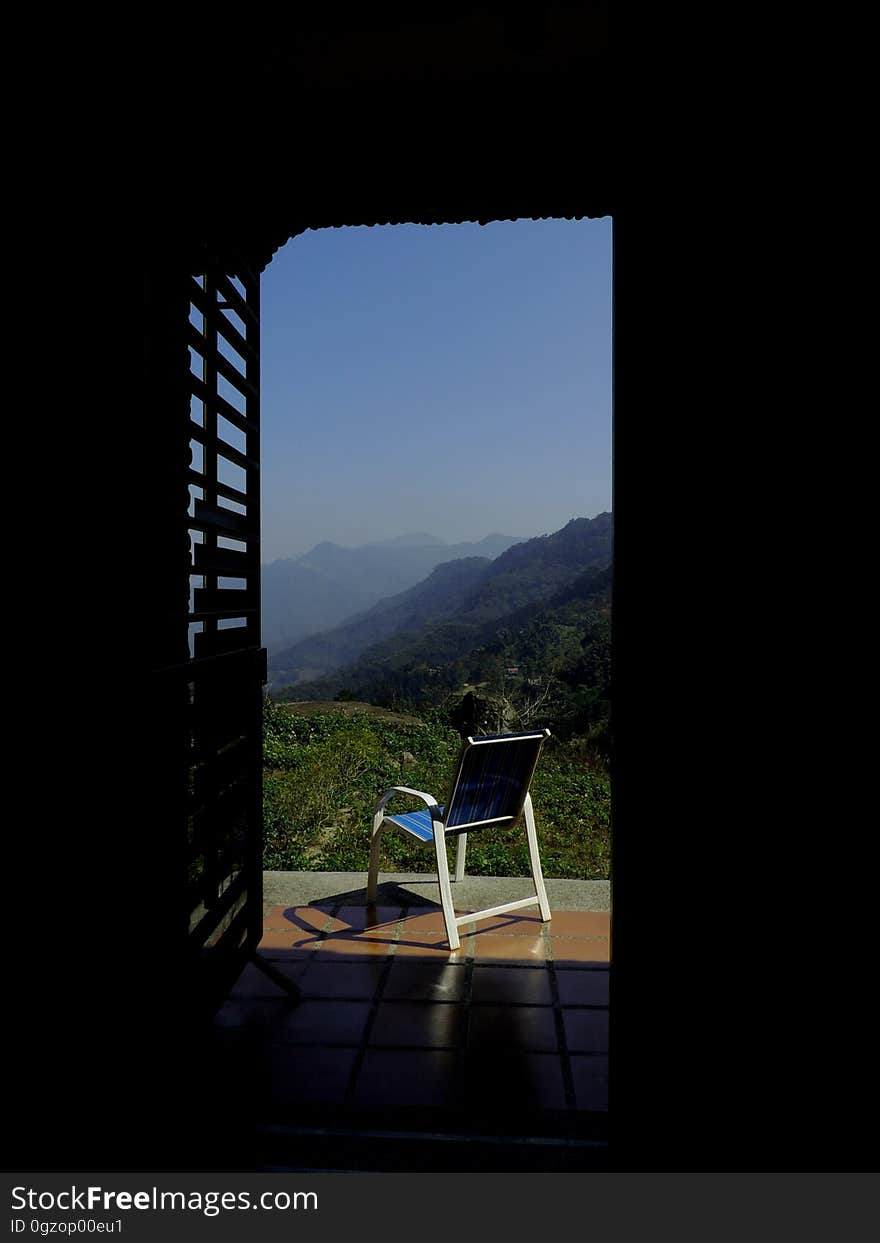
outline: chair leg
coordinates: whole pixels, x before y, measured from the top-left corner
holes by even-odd
[[[524,807],[524,814],[526,826],[529,853],[534,884],[543,922],[549,922],[551,918],[551,913],[548,901],[541,867],[533,809],[530,793],[526,795]]]
[[[455,883],[463,880],[465,873],[465,864],[467,840],[467,833],[461,833],[458,837],[456,852],[456,861],[454,879]]]
[[[434,830],[434,840],[441,900],[449,946],[451,950],[457,950],[460,946],[460,941],[455,923],[455,914],[451,891],[446,853],[445,836],[442,828],[435,823]]]
[[[367,889],[367,903],[376,903],[379,866],[379,859],[380,843],[384,818],[384,812],[380,811],[375,814],[373,819]]]

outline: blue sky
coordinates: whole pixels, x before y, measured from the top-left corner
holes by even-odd
[[[300,554],[324,539],[352,546],[420,530],[450,542],[479,539],[492,532],[528,537],[556,530],[573,517],[590,516],[611,508],[611,220],[498,222],[490,224],[324,229],[295,237],[277,254],[262,276],[262,494],[264,561]]]

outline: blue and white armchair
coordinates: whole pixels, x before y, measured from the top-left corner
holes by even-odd
[[[538,905],[543,922],[550,922],[551,916],[541,868],[533,810],[529,787],[544,742],[550,733],[548,729],[521,733],[468,737],[460,756],[449,799],[441,806],[431,794],[398,785],[384,792],[375,804],[367,889],[367,902],[376,902],[381,834],[389,825],[401,828],[425,844],[433,844],[436,856],[441,902],[450,950],[459,949],[458,926],[476,919]],[[535,896],[455,917],[446,852],[446,837],[458,837],[454,881],[464,878],[468,832],[514,822],[520,815],[524,816]],[[385,807],[396,794],[415,796],[425,802],[425,809],[399,814],[389,814]]]

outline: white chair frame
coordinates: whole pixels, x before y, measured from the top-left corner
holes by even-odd
[[[450,950],[457,950],[460,946],[458,927],[476,920],[538,905],[543,922],[550,922],[551,916],[540,860],[531,794],[526,794],[523,809],[535,896],[514,901],[456,917],[454,907],[446,851],[447,831],[436,799],[429,794],[409,787],[396,786],[384,791],[374,808],[367,890],[367,903],[376,903],[378,882],[380,844],[383,831],[390,822],[386,817],[385,808],[390,799],[397,794],[413,796],[423,801],[431,813],[433,836],[442,909]],[[451,829],[449,835],[458,837],[454,881],[458,882],[464,879],[468,832]]]

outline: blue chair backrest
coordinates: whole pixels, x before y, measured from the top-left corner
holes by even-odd
[[[551,734],[548,729],[523,733],[469,737],[461,754],[450,797],[445,808],[445,824],[447,829],[465,829],[483,827],[511,821],[521,814],[543,742]]]

